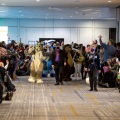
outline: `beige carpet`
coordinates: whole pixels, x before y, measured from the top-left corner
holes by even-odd
[[[120,94],[117,89],[113,88],[98,88],[98,92],[91,91],[93,92],[87,91],[89,90],[89,86],[82,81],[75,81],[64,83],[64,85],[55,86],[54,83],[55,83],[54,79],[49,78],[45,79],[43,84],[29,83],[27,81],[28,77],[21,77],[14,82],[16,86],[17,90],[14,94],[12,101],[3,101],[3,102],[0,106],[0,120],[120,120]]]

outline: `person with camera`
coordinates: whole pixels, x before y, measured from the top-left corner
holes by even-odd
[[[85,71],[87,71],[89,76],[90,86],[90,90],[88,91],[94,91],[92,90],[97,91],[98,91],[97,86],[97,82],[98,72],[100,72],[100,61],[98,53],[97,53],[95,48],[91,47],[91,51],[87,54],[86,53],[85,60]]]

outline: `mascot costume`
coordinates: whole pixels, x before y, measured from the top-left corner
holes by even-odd
[[[48,45],[45,45],[44,48],[44,52],[46,53],[44,53],[46,57],[46,60],[43,61],[43,70],[42,77],[48,77],[48,74],[50,74],[50,77],[54,77],[55,75],[54,69],[52,68],[51,55],[53,50],[52,46]]]
[[[42,47],[40,43],[38,41],[35,47],[33,47],[33,46],[29,48],[29,51],[28,51],[32,56],[32,60],[30,66],[30,76],[28,80],[29,82],[33,82],[34,84],[34,82],[39,83],[43,83],[42,78],[43,64],[43,62],[41,61],[45,60],[45,58],[42,53]]]
[[[75,70],[73,60],[74,52],[72,50],[71,45],[67,44],[66,45],[65,44],[63,48],[64,52],[64,55],[66,59],[66,66],[64,66],[64,70],[63,74],[64,72],[63,77],[63,81],[69,81],[73,80],[70,78],[71,74],[74,74]],[[67,71],[67,72],[66,73],[66,71]]]

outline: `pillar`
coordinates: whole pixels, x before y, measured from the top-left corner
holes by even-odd
[[[116,29],[117,27],[116,35],[116,39],[117,41],[115,42],[120,42],[120,6],[116,8]]]

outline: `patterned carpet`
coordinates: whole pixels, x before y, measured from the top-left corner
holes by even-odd
[[[91,91],[93,92],[87,91],[89,90],[89,86],[82,81],[78,81],[64,82],[64,85],[55,86],[54,83],[55,83],[54,79],[49,78],[45,79],[43,84],[29,83],[27,81],[28,77],[21,77],[14,81],[14,83],[16,86],[17,90],[14,94],[12,101],[3,101],[3,102],[0,106],[0,120],[120,120],[120,94],[116,88],[98,88],[98,92]]]

